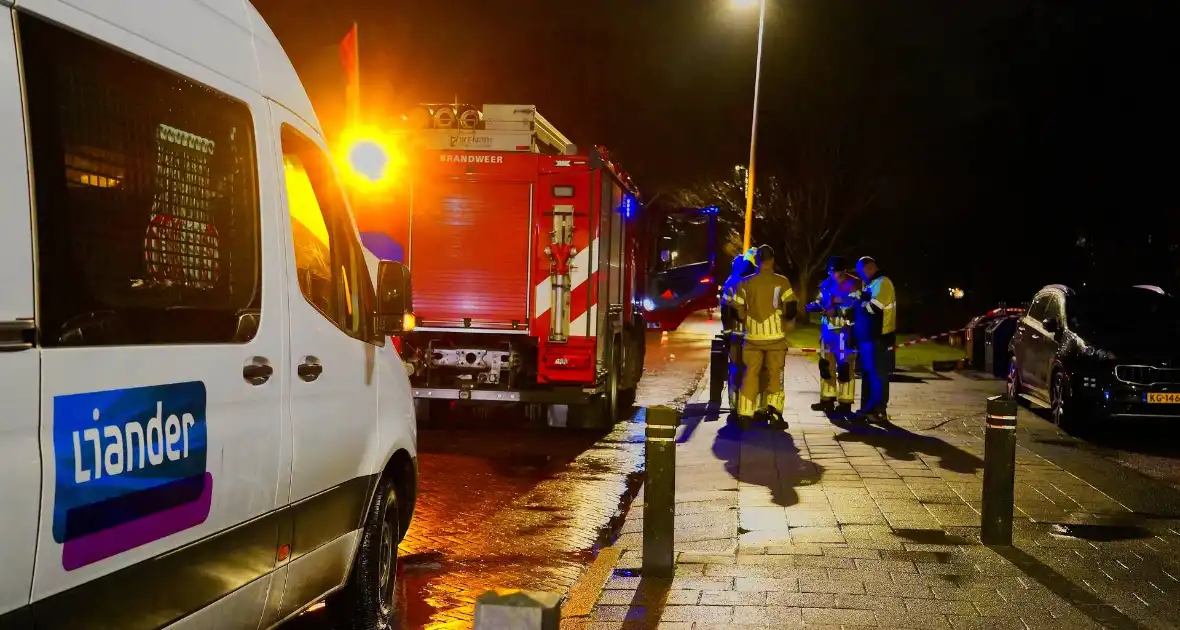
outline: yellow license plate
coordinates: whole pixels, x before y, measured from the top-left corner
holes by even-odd
[[[1150,404],[1180,404],[1180,393],[1164,392],[1154,392],[1146,394],[1146,402]]]

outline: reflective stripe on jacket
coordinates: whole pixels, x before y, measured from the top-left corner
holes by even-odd
[[[887,276],[879,272],[861,293],[855,321],[855,331],[858,341],[867,341],[894,334],[896,327],[896,295],[893,283]]]
[[[830,277],[821,282],[819,295],[809,310],[821,312],[821,339],[834,342],[850,331],[855,315],[853,310],[856,306],[855,297],[859,289],[859,283],[853,277],[849,276],[841,283]],[[828,316],[827,312],[830,308],[835,310],[834,316]]]
[[[790,283],[786,277],[767,271],[744,279],[739,286],[734,299],[735,306],[739,311],[745,324],[745,336],[748,341],[775,341],[785,339],[786,333],[783,323],[784,305],[797,300]]]

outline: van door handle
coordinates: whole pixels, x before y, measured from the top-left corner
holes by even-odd
[[[305,381],[310,382],[317,380],[323,372],[323,367],[315,357],[307,357],[304,362],[297,367],[297,373],[300,378]]]
[[[256,362],[243,366],[243,376],[246,381],[253,385],[261,385],[267,382],[273,374],[273,367],[268,364]]]
[[[31,319],[20,319],[0,322],[0,352],[25,350],[33,348],[36,330],[35,322]]]

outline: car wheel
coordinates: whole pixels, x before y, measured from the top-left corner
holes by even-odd
[[[1023,394],[1023,387],[1020,378],[1019,368],[1014,357],[1010,361],[1007,380],[1007,394],[1010,399],[1021,400],[1021,394]]]
[[[367,516],[350,577],[345,587],[328,599],[328,607],[337,630],[387,630],[394,627],[396,603],[398,541],[401,537],[396,487],[391,478],[384,476],[379,484]]]

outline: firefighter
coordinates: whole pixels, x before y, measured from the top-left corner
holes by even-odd
[[[786,428],[782,413],[785,403],[783,381],[787,344],[784,317],[794,317],[797,307],[797,299],[787,278],[774,272],[774,251],[764,244],[758,251],[758,273],[740,282],[733,301],[744,327],[744,339],[741,357],[745,370],[740,389],[737,414],[742,425],[747,425],[751,418],[767,416],[771,426]],[[766,372],[764,391],[760,392],[760,377],[763,367]]]
[[[857,264],[857,271],[865,286],[859,293],[855,313],[854,331],[863,376],[862,389],[862,406],[857,415],[864,420],[886,421],[889,398],[889,376],[893,370],[895,357],[893,347],[896,341],[896,295],[893,283],[880,269],[873,258],[867,256],[860,259]]]
[[[853,377],[856,354],[852,345],[851,330],[854,302],[853,296],[859,289],[859,283],[847,272],[844,260],[837,256],[829,260],[827,267],[828,277],[822,281],[817,299],[806,306],[808,312],[822,312],[821,325],[819,370],[821,377],[821,400],[811,406],[812,410],[850,414],[855,393]]]
[[[733,301],[740,283],[746,277],[756,271],[754,249],[745,254],[735,257],[730,275],[722,287],[721,305],[722,333],[727,345],[728,367],[728,395],[731,409],[736,409],[737,393],[740,387],[742,370],[741,356],[742,340],[742,326]]]

